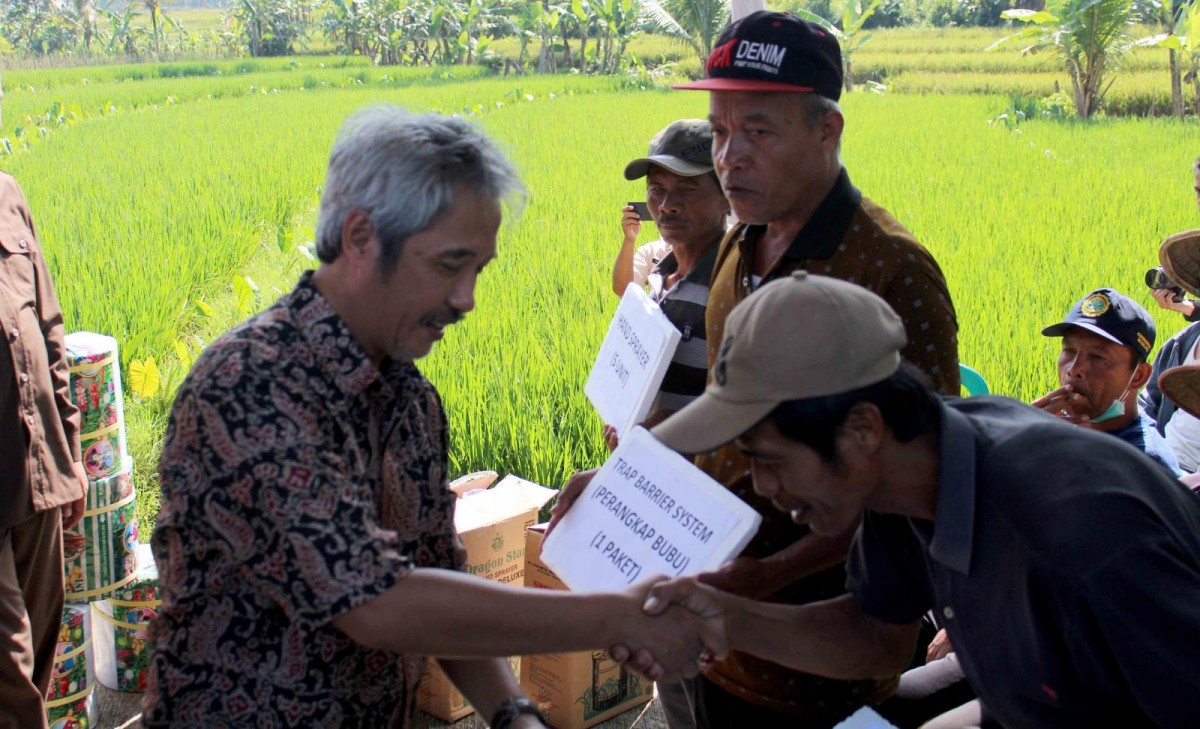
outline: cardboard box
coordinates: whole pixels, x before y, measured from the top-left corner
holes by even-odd
[[[418,689],[417,708],[433,715],[440,719],[453,722],[474,713],[474,709],[441,668],[434,658],[430,658]],[[521,657],[514,656],[507,658],[514,675],[519,678]]]
[[[555,495],[556,491],[510,475],[491,488],[483,491],[473,491],[456,502],[455,527],[467,550],[467,573],[481,577],[522,586],[525,566],[525,534],[527,527],[536,524],[539,509]],[[446,721],[454,721],[471,714],[474,710],[433,659],[429,660],[417,697],[417,708]],[[515,675],[519,675],[519,657],[509,659]]]
[[[558,729],[585,729],[651,700],[653,693],[653,683],[626,669],[611,658],[605,650],[579,653],[527,656],[523,658],[521,685],[526,694],[537,703],[551,724]],[[541,560],[541,547],[544,536],[545,524],[527,529],[525,548],[525,587],[548,589],[568,589]]]

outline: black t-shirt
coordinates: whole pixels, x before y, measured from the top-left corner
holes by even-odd
[[[937,514],[934,523],[868,511],[850,554],[848,586],[868,614],[891,623],[912,622],[932,608],[945,625],[966,675],[988,709],[1006,726],[1200,726],[1200,536],[1200,499],[1131,446],[1106,434],[1072,426],[1016,401],[996,396],[946,401],[942,410]]]

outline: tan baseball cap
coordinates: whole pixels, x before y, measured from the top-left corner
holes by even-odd
[[[1159,255],[1160,263],[1169,279],[1194,296],[1200,295],[1200,230],[1191,230],[1174,234],[1165,239],[1160,246]]]
[[[696,453],[714,449],[744,434],[783,402],[844,393],[882,381],[897,372],[901,361],[900,352],[907,340],[902,320],[883,299],[858,285],[801,271],[763,286],[734,308],[727,320],[719,354],[704,394],[651,430],[657,439],[681,453]]]

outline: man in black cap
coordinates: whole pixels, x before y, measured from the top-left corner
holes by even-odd
[[[1063,338],[1057,365],[1060,387],[1033,402],[1034,406],[1073,423],[1110,433],[1144,452],[1177,477],[1181,474],[1175,455],[1138,404],[1138,393],[1146,384],[1152,371],[1148,359],[1156,337],[1155,324],[1147,311],[1131,299],[1112,289],[1104,288],[1090,293],[1074,305],[1063,321],[1043,329],[1043,336]]]
[[[714,166],[739,225],[722,241],[708,302],[707,333],[710,372],[716,361],[726,318],[735,305],[760,286],[801,269],[855,283],[881,296],[900,316],[908,337],[902,355],[930,376],[941,392],[959,395],[956,317],[944,277],[934,258],[890,213],[863,195],[852,184],[838,157],[844,119],[838,105],[843,81],[841,53],[836,39],[822,28],[783,13],[755,12],[725,29],[707,62],[705,79],[677,88],[709,90]],[[709,584],[746,596],[799,605],[845,593],[844,561],[856,524],[847,524],[839,534],[815,534],[797,525],[752,491],[749,459],[734,446],[699,455],[696,464],[758,510],[765,518],[755,539],[735,562],[704,578]],[[716,664],[699,680],[697,711],[701,726],[831,726],[860,704],[878,704],[895,690],[895,674],[865,681],[838,681],[797,672],[749,655],[736,653]],[[806,311],[795,311],[798,320],[806,320]]]

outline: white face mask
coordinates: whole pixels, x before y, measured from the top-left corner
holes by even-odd
[[[1120,397],[1112,402],[1108,408],[1100,415],[1090,420],[1091,423],[1098,423],[1116,418],[1125,414],[1125,400],[1128,395],[1132,380],[1137,371],[1136,367]]]

